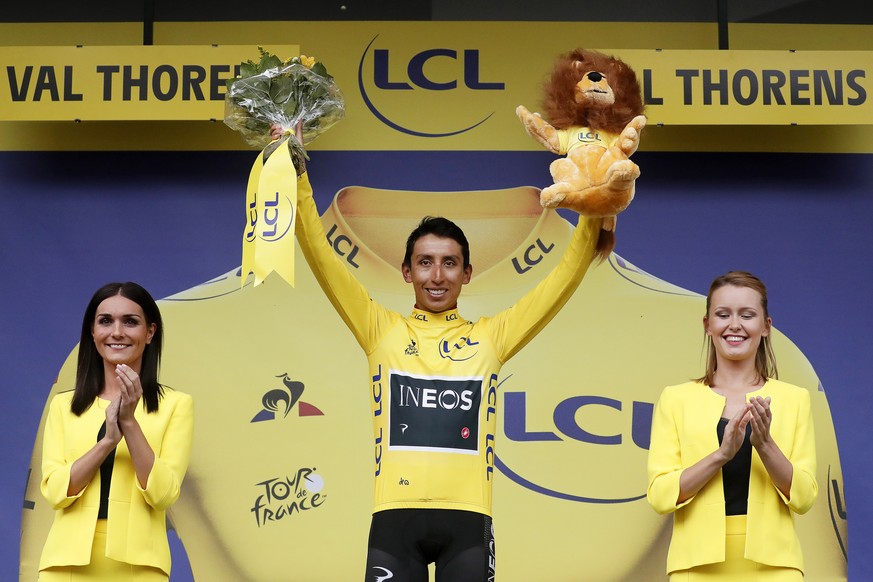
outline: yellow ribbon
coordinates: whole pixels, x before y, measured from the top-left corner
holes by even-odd
[[[260,153],[252,167],[247,187],[246,206],[246,224],[243,235],[241,286],[245,285],[249,273],[253,273],[255,287],[263,282],[270,273],[274,271],[294,287],[295,217],[297,198],[297,187],[296,172],[287,144],[283,140],[264,164],[264,151]],[[266,149],[276,146],[272,142]]]

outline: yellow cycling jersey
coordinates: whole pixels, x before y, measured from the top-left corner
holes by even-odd
[[[305,173],[298,183],[297,236],[304,255],[327,296],[368,356],[374,447],[375,511],[403,508],[436,508],[466,510],[490,515],[500,367],[534,337],[559,310],[576,289],[591,262],[600,226],[600,220],[581,219],[560,262],[537,286],[509,308],[471,323],[455,309],[435,314],[416,308],[406,317],[372,300],[367,289],[336,254],[319,216]],[[346,225],[327,225],[331,237],[345,236]]]

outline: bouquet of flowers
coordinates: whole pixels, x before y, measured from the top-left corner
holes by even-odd
[[[260,58],[258,62],[250,60],[241,63],[239,76],[228,80],[225,102],[225,124],[241,133],[249,145],[262,149],[271,143],[271,126],[278,123],[287,133],[277,144],[286,140],[288,135],[294,135],[297,122],[302,122],[303,144],[298,144],[296,139],[287,139],[293,156],[308,158],[303,147],[331,127],[344,116],[344,100],[342,94],[324,65],[313,58],[303,55],[284,61],[259,47]]]

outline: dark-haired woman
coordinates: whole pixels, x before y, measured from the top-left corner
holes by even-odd
[[[41,492],[57,511],[40,559],[40,582],[91,580],[121,581],[166,581],[169,577],[171,561],[166,531],[166,510],[178,499],[190,456],[193,426],[193,402],[189,395],[164,387],[157,381],[163,340],[163,326],[158,306],[149,293],[137,283],[108,283],[94,294],[83,317],[75,390],[55,395],[50,405],[44,433]]]
[[[659,514],[674,513],[673,534],[667,558],[667,569],[671,582],[742,580],[761,582],[789,582],[803,579],[803,559],[793,515],[808,512],[817,495],[815,443],[809,391],[777,380],[776,364],[770,344],[771,320],[768,310],[766,287],[758,278],[746,272],[732,271],[716,279],[710,287],[703,323],[708,343],[707,374],[697,380],[665,389],[655,408],[648,464],[648,501]]]

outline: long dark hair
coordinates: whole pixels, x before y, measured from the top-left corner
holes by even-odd
[[[139,375],[143,391],[143,399],[147,412],[152,413],[157,411],[164,388],[158,381],[163,335],[163,325],[161,315],[156,302],[146,289],[134,282],[115,282],[106,284],[95,292],[87,307],[83,318],[79,346],[75,389],[71,404],[71,411],[78,416],[88,409],[104,388],[104,371],[103,360],[96,348],[92,335],[97,309],[104,300],[119,295],[136,303],[142,308],[147,326],[155,324],[155,331],[150,342],[146,345],[143,353],[141,370]]]
[[[709,317],[711,301],[714,292],[720,288],[728,285],[749,288],[760,294],[764,320],[769,319],[767,292],[765,284],[757,277],[747,271],[731,271],[718,277],[711,283],[706,302],[706,317]],[[778,379],[778,372],[775,357],[769,335],[762,337],[756,353],[755,366],[759,379],[765,381],[769,378]],[[705,375],[696,380],[710,386],[714,385],[714,378],[717,367],[716,355],[712,337],[706,335],[707,362]]]

